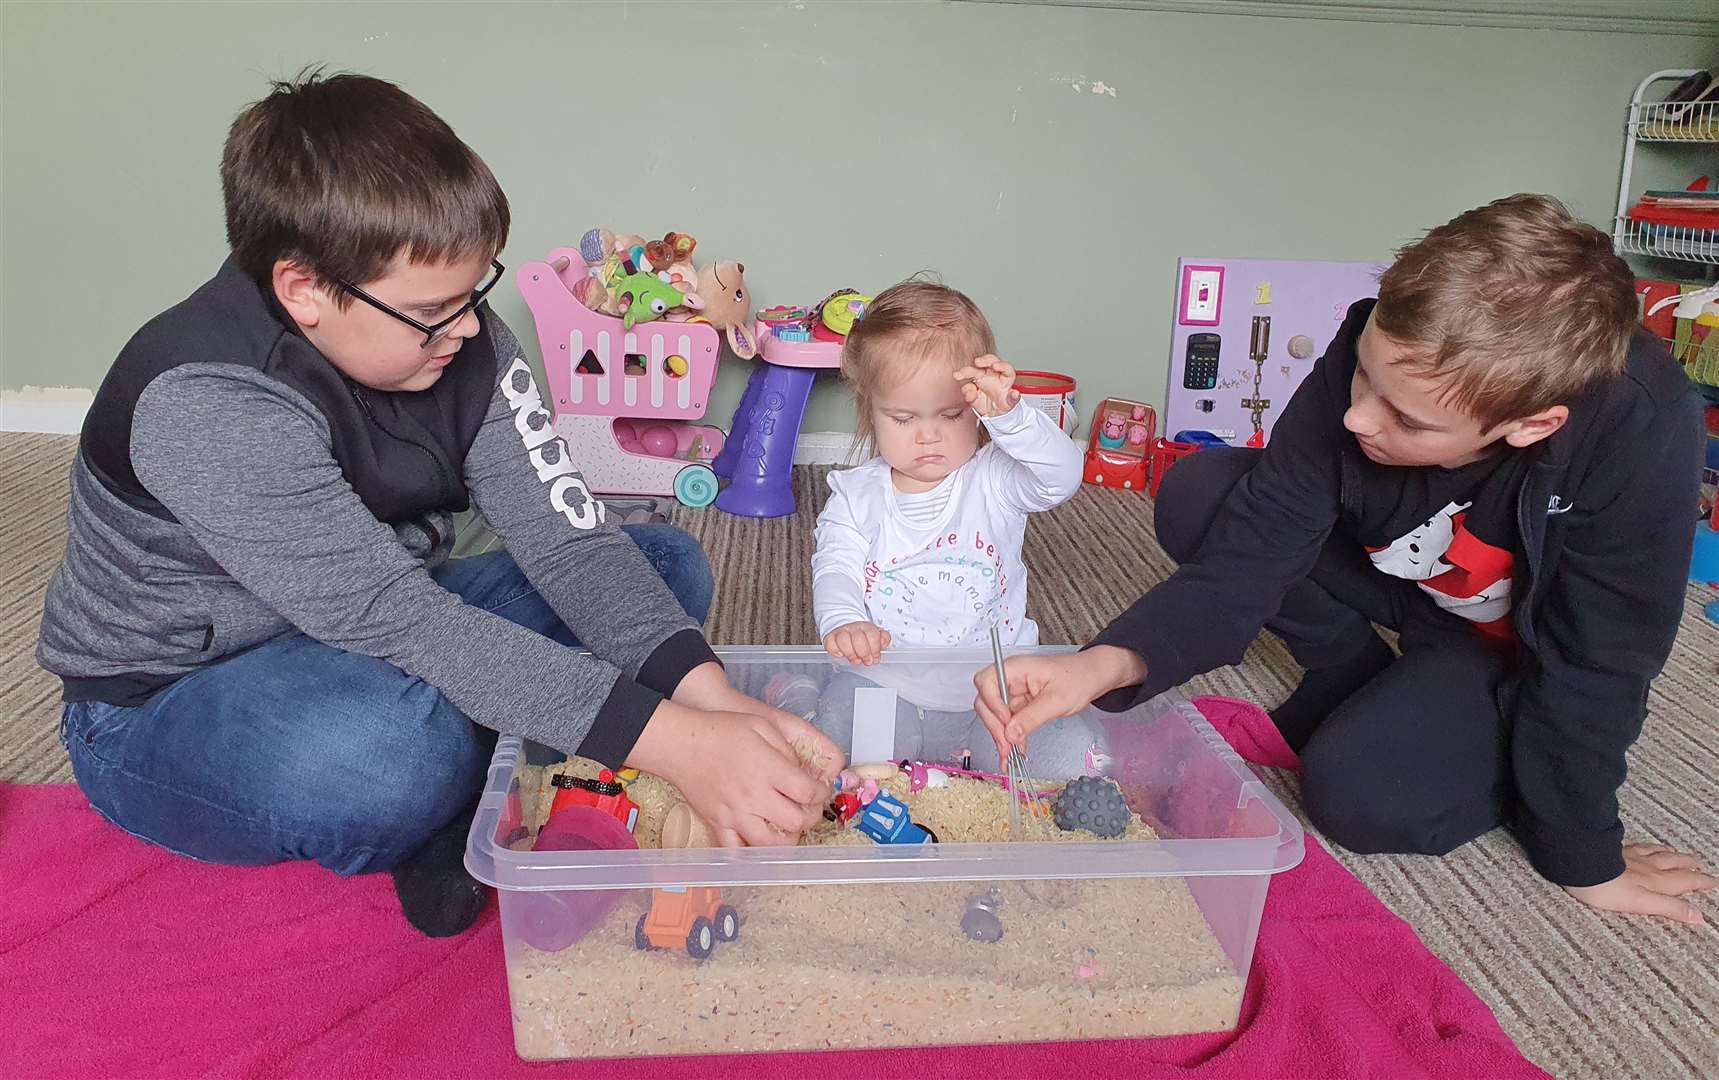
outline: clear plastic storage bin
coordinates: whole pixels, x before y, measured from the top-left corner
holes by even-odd
[[[1138,1037],[1227,1030],[1235,1027],[1270,876],[1300,863],[1303,829],[1186,699],[1168,693],[1124,714],[1086,713],[1070,720],[1102,735],[1086,770],[1112,778],[1157,839],[880,845],[856,836],[839,845],[743,849],[531,851],[547,803],[545,768],[531,765],[517,736],[499,740],[466,851],[467,868],[498,890],[516,1048],[528,1060]],[[833,676],[858,674],[895,689],[903,700],[949,700],[990,660],[989,653],[964,651],[894,654],[880,666],[856,672],[814,648],[719,649],[735,684],[756,695],[783,672],[829,687]],[[973,936],[975,917],[993,931]]]

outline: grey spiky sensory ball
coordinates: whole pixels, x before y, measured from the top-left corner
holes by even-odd
[[[1055,822],[1065,831],[1084,829],[1106,838],[1120,836],[1126,829],[1130,816],[1129,809],[1119,788],[1111,781],[1095,777],[1080,777],[1068,783],[1055,801]]]

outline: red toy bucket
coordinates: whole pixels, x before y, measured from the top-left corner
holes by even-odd
[[[1028,405],[1045,413],[1067,434],[1072,435],[1078,426],[1079,417],[1074,400],[1076,382],[1072,377],[1059,373],[1035,370],[1017,370],[1014,386],[1023,396]]]

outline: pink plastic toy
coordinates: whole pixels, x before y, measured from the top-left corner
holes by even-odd
[[[939,786],[947,781],[947,777],[956,776],[999,783],[1006,789],[1011,786],[1009,778],[1004,774],[986,772],[952,764],[905,760],[898,763],[900,768],[908,776],[910,791],[917,793],[928,786]],[[1028,794],[1044,795],[1054,793],[1056,789],[1053,785]]]
[[[704,416],[719,357],[719,331],[703,322],[645,322],[628,331],[621,319],[590,311],[573,296],[573,288],[588,277],[586,263],[577,248],[557,248],[542,260],[527,262],[518,269],[515,280],[536,324],[558,431],[567,441],[591,488],[601,494],[673,496],[688,506],[703,507],[716,499],[718,484],[709,464],[724,447],[726,436],[719,427],[687,423]]]
[[[624,890],[601,890],[585,892],[524,892],[516,913],[522,935],[533,947],[546,952],[561,951],[576,942],[605,917],[626,894]],[[590,805],[570,805],[553,814],[540,831],[533,849],[537,851],[592,851],[637,849],[637,840],[629,828],[609,812]]]
[[[642,452],[655,457],[673,457],[678,449],[677,441],[674,430],[665,425],[657,424],[645,428],[639,432],[638,439]]]

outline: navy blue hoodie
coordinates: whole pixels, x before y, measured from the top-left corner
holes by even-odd
[[[1521,552],[1511,618],[1522,649],[1516,673],[1500,690],[1500,708],[1512,725],[1511,758],[1517,798],[1511,826],[1539,873],[1562,886],[1586,886],[1608,881],[1623,871],[1617,791],[1625,776],[1625,752],[1641,732],[1648,686],[1669,655],[1682,609],[1692,541],[1703,440],[1700,397],[1658,339],[1640,330],[1630,346],[1624,373],[1570,403],[1569,421],[1552,437],[1513,453],[1529,455],[1514,502]],[[1357,361],[1356,342],[1376,302],[1356,302],[1331,345],[1286,407],[1258,464],[1236,486],[1203,542],[1198,556],[1130,607],[1092,641],[1136,651],[1149,667],[1146,683],[1101,698],[1100,708],[1120,710],[1221,665],[1237,663],[1292,584],[1307,575],[1336,523],[1356,517],[1364,455],[1342,422]]]

